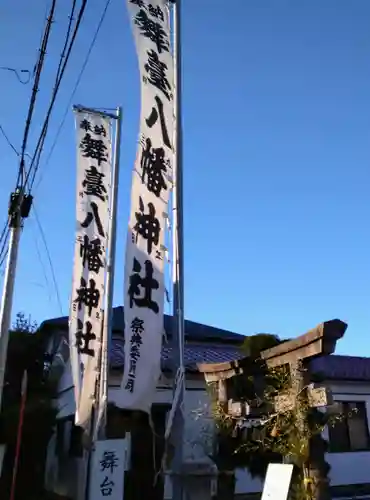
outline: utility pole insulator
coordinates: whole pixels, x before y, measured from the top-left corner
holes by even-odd
[[[8,212],[10,220],[9,227],[15,227],[20,222],[18,218],[23,219],[28,218],[32,205],[33,200],[33,196],[29,194],[22,194],[20,189],[16,189],[16,191],[11,193],[10,197],[9,204]]]
[[[23,218],[28,218],[32,205],[33,200],[33,196],[29,194],[28,195],[24,195],[22,201],[20,209],[22,219]]]
[[[17,189],[16,191],[11,193],[9,203],[8,213],[11,218],[14,218],[16,215],[19,207],[20,195],[21,195],[20,190]]]

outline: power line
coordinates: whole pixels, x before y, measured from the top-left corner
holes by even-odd
[[[69,16],[69,21],[66,34],[65,41],[61,54],[56,76],[55,83],[59,80],[62,67],[63,60],[65,59],[66,55],[67,48],[71,33],[72,25],[72,23],[74,19],[74,14],[76,6],[76,0],[73,0],[71,10],[71,12]]]
[[[60,85],[76,38],[83,16],[87,4],[87,0],[83,0],[82,4],[80,8],[75,26],[65,59],[60,71],[59,78],[55,85],[51,101],[49,107],[37,145],[34,152],[30,167],[28,170],[25,181],[25,185],[27,184],[32,173],[32,178],[30,184],[30,190],[32,189],[37,171],[39,167],[40,157],[44,143],[49,123],[50,116],[53,109]],[[34,169],[33,166],[36,161]]]
[[[1,124],[0,125],[0,130],[3,136],[8,144],[17,156],[19,157],[19,153],[15,147],[10,140]]]
[[[70,39],[71,32],[74,16],[76,5],[76,0],[73,0],[72,4],[71,11],[68,17],[69,21],[65,38],[64,44],[61,53],[54,83],[52,98],[57,90],[58,81],[59,81],[62,75],[63,60],[65,59],[68,46],[68,43]],[[37,154],[35,150],[36,160],[33,157],[32,161],[34,163],[39,164],[43,148],[44,142],[46,138],[47,131],[48,125],[43,129],[41,134],[42,138],[40,143],[40,138],[39,141]]]
[[[7,244],[10,232],[10,229],[7,223],[6,223],[3,230],[1,237],[2,240],[3,238],[3,243],[0,252],[0,268],[2,267],[4,263],[7,256],[8,252]]]
[[[52,23],[54,15],[56,0],[53,0],[45,28],[43,33],[37,62],[35,66],[35,80],[31,95],[24,132],[21,153],[18,152],[9,139],[2,126],[1,128],[1,132],[9,144],[20,159],[18,171],[15,191],[19,190],[24,171],[24,159],[26,155],[26,149],[29,132],[37,95],[39,88],[39,84],[42,71]],[[11,216],[9,215],[8,220],[4,227],[4,228],[0,237],[0,244],[3,243],[0,251],[0,266],[4,263],[7,253],[6,246],[10,231]],[[19,77],[17,70],[7,67],[1,67],[6,70],[12,71]],[[20,209],[21,211],[21,207],[13,207],[16,211]],[[25,72],[27,70],[21,70],[21,72]],[[23,198],[20,195],[20,200]]]
[[[24,158],[32,119],[37,95],[46,52],[48,44],[51,29],[51,25],[53,21],[55,8],[56,4],[56,0],[53,0],[50,10],[40,49],[39,57],[36,65],[34,81],[26,122],[22,144],[21,151],[20,165],[18,174],[17,185],[16,187],[19,187],[19,183],[23,176],[24,168]]]
[[[13,72],[21,84],[26,85],[30,82],[31,78],[31,73],[30,71],[26,69],[22,69],[18,70],[16,68],[6,67],[0,67],[0,70],[4,70],[6,71]],[[25,81],[19,76],[23,74],[27,74],[27,80]]]
[[[33,210],[35,217],[36,222],[39,229],[41,238],[44,245],[49,265],[51,273],[54,288],[57,301],[60,311],[60,312],[63,317],[63,310],[62,303],[57,282],[54,268],[53,263],[46,239],[45,233],[42,226],[37,212],[34,203],[33,205]]]
[[[56,146],[67,117],[70,111],[71,105],[80,83],[89,60],[93,49],[97,40],[100,30],[105,19],[111,0],[107,0],[107,1],[96,30],[86,55],[79,74],[69,100],[65,109],[64,114],[57,130],[54,140],[50,149],[44,165],[44,171],[48,166]],[[43,176],[41,173],[39,181],[36,187],[40,186]]]

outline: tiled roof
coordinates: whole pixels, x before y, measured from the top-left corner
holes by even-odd
[[[186,338],[205,342],[213,341],[237,343],[243,343],[244,335],[215,327],[206,325],[188,320],[185,320],[185,334]],[[67,330],[68,326],[68,317],[51,318],[43,322],[40,327],[41,330],[47,330],[57,328],[64,330]],[[113,308],[113,324],[112,331],[118,333],[123,333],[124,329],[124,315],[123,306]],[[172,335],[173,316],[164,315],[164,325],[166,334],[169,339]]]
[[[315,359],[311,364],[311,369],[313,373],[320,373],[326,380],[370,381],[370,358],[336,355],[330,355]],[[244,356],[240,348],[236,346],[222,344],[192,343],[188,342],[185,346],[184,356],[186,368],[191,371],[197,371],[197,363],[215,363],[231,361],[242,358]],[[124,359],[124,345],[122,336],[113,336],[112,343],[111,366],[115,368],[123,367]],[[162,369],[171,369],[171,355],[172,349],[168,344],[164,344],[162,351]]]
[[[186,344],[185,349],[185,363],[188,370],[196,370],[196,363],[213,363],[229,361],[244,357],[239,347],[243,341],[244,335],[186,320],[185,327]],[[338,355],[323,356],[313,361],[311,365],[312,371],[322,374],[324,378],[334,380],[363,381],[370,381],[370,358]],[[124,322],[123,307],[115,307],[113,315],[113,335],[111,351],[111,366],[115,368],[123,367],[124,356],[123,345],[123,328]],[[64,331],[67,335],[68,323],[68,317],[62,317],[44,321],[40,327],[48,336],[54,330]],[[162,369],[170,368],[171,346],[165,343],[162,350]],[[164,320],[167,339],[171,338],[173,317],[165,316]]]
[[[311,365],[313,371],[317,373],[322,373],[326,379],[356,381],[370,381],[370,358],[353,356],[337,355],[330,355],[315,359]]]
[[[185,365],[188,370],[196,370],[197,363],[212,363],[230,361],[237,359],[244,355],[238,347],[230,345],[199,343],[188,343],[185,345],[184,356]],[[114,336],[112,340],[111,355],[110,362],[112,368],[118,368],[123,367],[124,361],[124,344],[122,336]],[[165,343],[162,349],[162,369],[171,369],[171,361],[172,347]]]

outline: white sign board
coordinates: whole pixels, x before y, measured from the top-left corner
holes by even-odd
[[[99,441],[95,442],[95,449],[93,453],[92,461],[90,487],[90,500],[103,500],[107,498],[110,500],[122,500],[124,489],[124,475],[125,471],[127,440],[123,439]]]
[[[269,464],[267,471],[261,500],[287,500],[293,469],[293,464]]]

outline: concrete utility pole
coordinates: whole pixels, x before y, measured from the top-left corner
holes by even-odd
[[[22,226],[22,221],[29,216],[32,204],[32,196],[23,194],[23,188],[17,188],[15,192],[11,193],[9,204],[9,219],[10,237],[8,247],[8,253],[5,272],[2,298],[0,309],[0,414],[1,416],[7,354],[10,328],[16,269],[19,243]],[[1,475],[3,460],[5,453],[5,447],[3,444],[0,448],[0,477]]]

